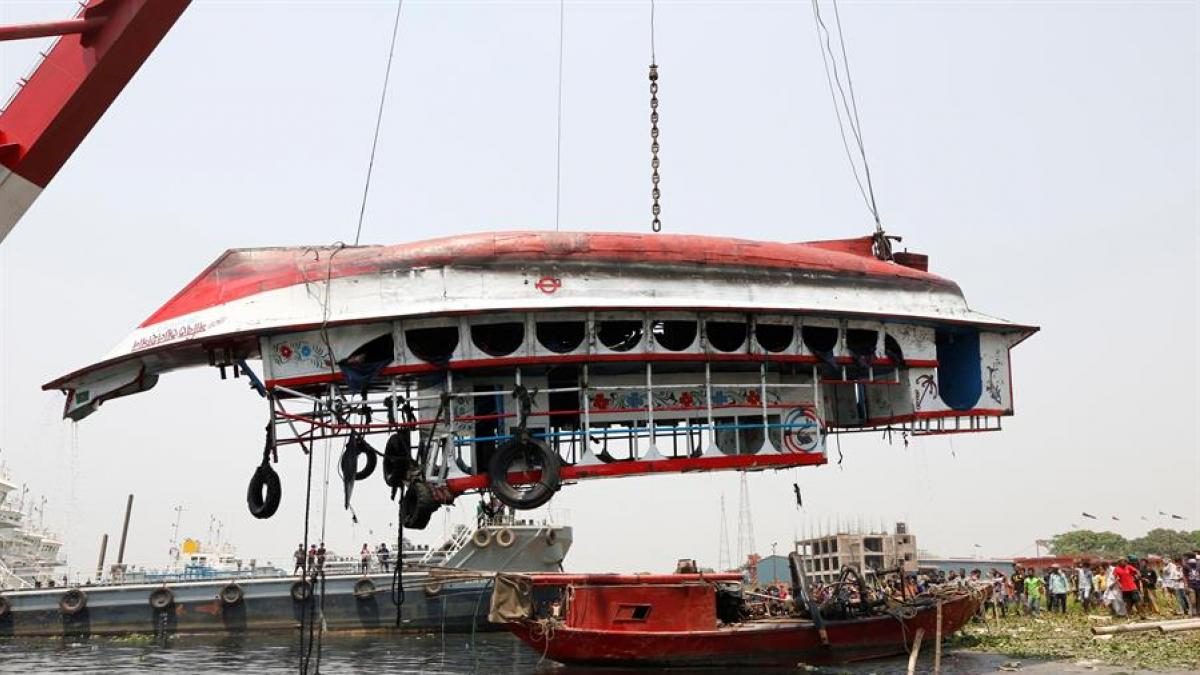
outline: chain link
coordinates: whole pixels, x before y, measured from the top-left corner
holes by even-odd
[[[658,76],[657,65],[653,63],[649,67],[651,122],[651,146],[652,158],[651,162],[652,194],[653,203],[652,208],[652,231],[657,232],[661,231],[662,223],[660,217],[661,212],[660,199],[661,194],[659,186],[660,179],[659,170],[660,162],[658,154],[660,148],[658,140],[659,134],[658,123],[659,119],[658,106]]]

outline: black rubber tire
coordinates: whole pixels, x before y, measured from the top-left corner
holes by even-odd
[[[3,619],[11,610],[11,605],[7,598],[0,596],[0,619]]]
[[[229,583],[219,591],[218,596],[223,606],[235,606],[244,600],[244,593],[241,587],[236,583]]]
[[[248,486],[247,497],[248,508],[252,516],[259,519],[266,519],[271,517],[276,513],[281,501],[281,484],[279,476],[269,464],[264,462],[256,470]],[[264,487],[266,491],[264,496]]]
[[[356,481],[366,480],[375,470],[377,465],[377,453],[364,439],[353,434],[347,442],[340,461],[343,476],[353,476]],[[367,459],[364,467],[359,471],[358,466],[358,458],[360,454],[365,454]]]
[[[533,439],[518,440],[514,438],[497,447],[489,462],[488,469],[490,489],[499,501],[515,509],[526,510],[539,507],[550,501],[561,485],[560,471],[561,465],[560,458],[543,443]],[[519,491],[507,481],[507,474],[510,467],[521,455],[537,454],[541,462],[541,481],[526,492]]]
[[[301,580],[293,583],[290,589],[290,595],[295,602],[304,602],[311,598],[312,592],[312,586],[307,580]]]
[[[64,615],[73,616],[83,611],[87,605],[87,594],[83,591],[79,589],[70,589],[60,597],[59,606],[60,610]]]
[[[401,503],[401,516],[404,527],[416,530],[422,530],[427,526],[434,512],[440,508],[440,504],[435,501],[431,487],[423,481],[415,481],[405,490]]]
[[[151,592],[148,599],[151,607],[156,610],[165,610],[174,605],[175,601],[174,594],[170,589],[164,587],[155,590]]]
[[[494,540],[497,545],[502,548],[510,548],[515,542],[515,534],[512,529],[506,527],[499,530],[495,535]]]
[[[356,599],[363,600],[369,599],[375,595],[376,587],[370,579],[364,578],[357,581],[353,588],[353,594]]]
[[[385,447],[382,465],[382,473],[385,483],[390,487],[397,488],[403,485],[412,462],[411,433],[408,429],[391,434]]]
[[[431,580],[424,583],[424,592],[426,596],[431,597],[437,596],[443,589],[443,584],[437,581]]]

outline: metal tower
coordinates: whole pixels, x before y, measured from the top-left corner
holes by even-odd
[[[717,570],[723,572],[734,568],[730,559],[730,550],[726,511],[725,506],[724,497],[722,493],[720,500],[720,526],[718,550],[718,557]]]
[[[739,515],[738,532],[738,542],[737,546],[738,564],[740,566],[746,563],[748,556],[756,552],[756,548],[747,477],[746,473],[742,472],[740,479]]]

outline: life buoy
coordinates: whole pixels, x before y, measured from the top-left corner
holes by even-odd
[[[526,437],[509,440],[497,448],[490,459],[488,467],[490,489],[501,502],[510,507],[523,510],[536,508],[547,503],[561,486],[560,471],[561,461],[557,454],[535,439]],[[541,474],[539,482],[519,489],[508,482],[508,471],[518,459],[523,460],[527,468],[534,470],[540,469]]]
[[[71,589],[62,595],[58,604],[61,612],[65,615],[71,616],[77,614],[85,609],[87,605],[87,596],[85,592],[79,589]]]
[[[363,480],[370,476],[375,470],[377,465],[377,452],[361,437],[356,434],[352,434],[347,442],[340,461],[341,468],[343,477],[353,476],[354,480]],[[361,454],[366,456],[366,462],[362,469],[358,469],[358,458]]]
[[[511,528],[503,528],[498,531],[495,536],[495,540],[498,546],[502,548],[510,548],[515,542],[515,534]]]
[[[472,543],[478,548],[486,548],[491,543],[492,537],[491,531],[485,528],[479,528],[472,534]]]
[[[224,606],[233,606],[243,601],[244,595],[242,588],[236,583],[229,583],[220,589],[218,596]]]
[[[389,438],[385,446],[382,467],[382,473],[385,483],[389,486],[395,488],[402,486],[407,476],[408,470],[412,462],[411,449],[411,431],[404,430],[395,433]]]
[[[438,595],[443,589],[442,583],[434,580],[430,580],[425,583],[424,588],[424,593],[428,596],[432,597]]]
[[[432,515],[441,506],[434,499],[432,488],[425,481],[414,481],[408,486],[403,495],[400,506],[402,523],[406,528],[418,530],[424,529],[428,524]]]
[[[151,592],[149,596],[149,603],[152,608],[156,610],[166,610],[174,604],[175,599],[172,591],[166,587],[162,587]]]
[[[306,602],[311,596],[312,589],[311,585],[308,581],[302,580],[293,583],[290,590],[291,597],[297,602]]]
[[[7,598],[0,596],[0,620],[4,617],[9,613],[11,609],[11,605]]]
[[[375,594],[376,588],[373,582],[367,578],[363,578],[356,582],[353,589],[353,595],[360,600],[371,598]]]
[[[249,484],[247,492],[247,501],[249,510],[252,516],[259,519],[267,519],[274,515],[280,504],[282,492],[280,478],[268,462],[264,461],[257,468]]]

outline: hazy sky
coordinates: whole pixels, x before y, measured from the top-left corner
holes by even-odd
[[[1065,530],[1086,510],[1129,537],[1161,523],[1160,510],[1185,516],[1188,529],[1200,528],[1197,341],[1198,264],[1197,7],[1196,3],[845,2],[841,10],[879,206],[888,229],[931,258],[931,270],[959,282],[972,308],[1044,329],[1013,352],[1016,414],[1001,432],[888,444],[876,434],[842,439],[843,465],[750,475],[757,547],[785,549],[796,532],[834,518],[909,522],[921,548],[951,555],[1032,553],[1034,540]],[[395,4],[388,2],[208,2],[196,1],[0,249],[0,453],[19,481],[50,498],[46,519],[64,534],[73,566],[93,566],[101,533],[117,536],[126,493],[137,493],[129,559],[163,563],[176,505],[184,505],[183,533],[204,538],[211,513],[246,555],[283,560],[301,537],[304,465],[299,453],[282,452],[283,506],[274,520],[256,521],[245,512],[245,486],[259,457],[265,405],[239,381],[222,382],[208,369],[169,374],[151,392],[110,403],[75,429],[60,420],[62,395],[40,392],[41,383],[97,359],[227,248],[352,241]],[[838,138],[808,2],[661,2],[657,14],[665,231],[793,241],[862,235],[870,228]],[[488,229],[554,227],[558,2],[408,2],[405,6],[363,238],[364,243],[393,243]],[[562,193],[562,229],[648,230],[648,2],[566,3]],[[716,563],[721,494],[736,548],[738,473],[599,481],[568,487],[552,502],[577,529],[570,569],[669,571],[680,556]],[[361,526],[331,508],[326,539],[338,551],[384,540],[395,510],[375,478],[354,493]],[[0,22],[69,17],[74,2],[4,0]],[[0,43],[0,83],[14,83],[32,63],[38,43]],[[475,498],[464,498],[448,518],[464,522],[473,516]],[[422,541],[437,539],[446,520],[438,513]],[[803,487],[805,510],[794,508],[791,482]]]

